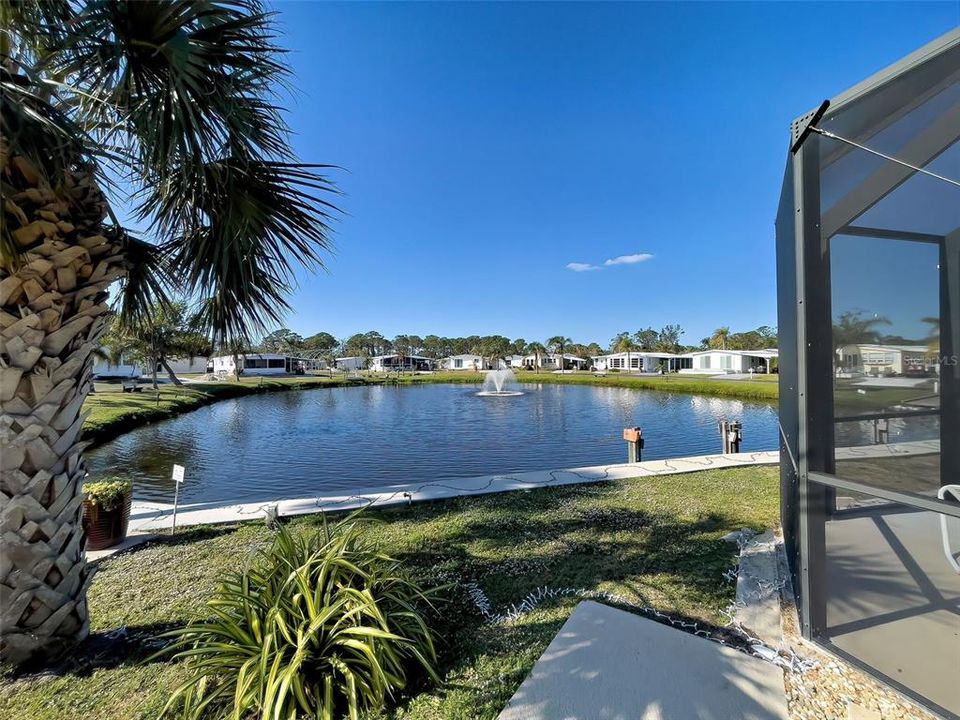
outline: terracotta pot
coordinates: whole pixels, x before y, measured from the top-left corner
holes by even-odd
[[[105,510],[98,505],[87,500],[83,500],[83,526],[86,533],[86,550],[99,550],[111,547],[120,543],[125,539],[128,527],[131,506],[132,492],[128,491],[124,495],[121,501],[111,510]]]

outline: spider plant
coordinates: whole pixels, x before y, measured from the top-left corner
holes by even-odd
[[[172,694],[164,712],[181,711],[184,717],[281,718],[313,717],[328,720],[345,715],[357,719],[361,711],[379,709],[415,678],[424,674],[436,681],[434,637],[424,617],[439,589],[427,591],[406,577],[399,563],[367,543],[352,516],[331,529],[311,534],[296,534],[281,526],[272,545],[255,557],[248,570],[225,577],[205,607],[210,616],[164,635],[174,639],[159,655],[186,661],[191,677]]]

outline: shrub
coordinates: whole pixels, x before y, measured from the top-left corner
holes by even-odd
[[[438,590],[425,591],[405,576],[397,561],[369,546],[350,517],[332,529],[299,537],[281,526],[272,545],[258,554],[245,572],[227,575],[206,607],[213,617],[167,633],[174,642],[159,654],[186,660],[191,678],[174,692],[164,712],[180,707],[187,718],[216,716],[278,718],[309,717],[331,719],[346,712],[355,719],[362,710],[379,709],[417,674],[425,673],[436,681],[434,640],[422,614]]]
[[[114,478],[112,479],[84,484],[82,489],[86,500],[107,511],[115,509],[123,499],[126,493],[132,491],[132,483],[129,479]]]

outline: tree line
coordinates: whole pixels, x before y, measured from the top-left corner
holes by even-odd
[[[214,345],[201,330],[202,323],[189,309],[185,302],[174,302],[167,305],[155,307],[137,323],[114,323],[102,342],[98,355],[114,364],[120,364],[121,359],[150,368],[155,385],[158,367],[164,369],[173,382],[180,383],[168,364],[171,359],[218,354],[236,356],[250,352],[288,354],[330,361],[338,357],[356,356],[365,358],[393,353],[408,356],[421,356],[437,360],[454,355],[474,354],[494,362],[512,355],[535,356],[535,366],[549,353],[567,354],[585,358],[610,353],[651,352],[678,353],[708,348],[737,350],[775,348],[777,344],[776,329],[765,325],[750,331],[732,333],[728,327],[721,327],[697,346],[681,343],[682,326],[669,324],[658,330],[651,327],[635,331],[623,331],[614,336],[605,347],[596,342],[585,344],[559,334],[542,341],[498,335],[451,337],[432,335],[402,334],[389,338],[377,331],[357,333],[341,340],[329,332],[319,332],[305,337],[285,327],[271,331],[257,341],[236,341],[229,344]]]
[[[278,353],[307,353],[319,357],[335,357],[352,356],[369,357],[387,354],[414,355],[437,359],[462,354],[474,354],[489,358],[502,358],[511,355],[532,355],[552,353],[564,353],[586,358],[611,352],[653,352],[678,353],[704,349],[727,349],[736,350],[777,348],[777,330],[769,326],[761,326],[753,330],[733,333],[729,327],[718,328],[711,336],[702,340],[699,345],[690,345],[680,342],[684,331],[680,325],[670,324],[658,330],[651,327],[635,331],[624,331],[613,337],[605,347],[596,342],[581,343],[564,336],[553,336],[542,342],[523,338],[511,339],[502,335],[451,337],[428,335],[403,334],[390,338],[377,331],[354,334],[341,340],[326,331],[305,337],[287,328],[281,328],[268,334],[250,348],[255,351]]]

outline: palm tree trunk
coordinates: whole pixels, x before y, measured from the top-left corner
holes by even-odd
[[[58,655],[86,636],[89,630],[85,594],[91,577],[84,558],[85,535],[81,522],[82,480],[86,472],[82,456],[82,403],[91,389],[92,351],[106,328],[108,285],[125,274],[122,245],[100,234],[107,206],[91,174],[70,172],[61,178],[56,193],[24,157],[10,156],[0,144],[0,172],[10,192],[3,199],[4,222],[22,251],[16,260],[0,262],[0,455],[0,659],[16,664]]]
[[[160,362],[166,371],[170,380],[174,385],[178,386],[182,386],[183,384],[172,369],[167,361],[165,356],[160,356]]]

